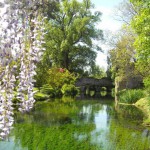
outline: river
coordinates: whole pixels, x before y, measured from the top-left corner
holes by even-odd
[[[114,101],[105,99],[103,100],[78,100],[73,102],[69,102],[63,103],[58,101],[52,102],[37,102],[32,112],[25,114],[16,113],[14,127],[7,141],[0,141],[0,150],[150,150],[150,128],[142,126],[142,121],[144,118],[143,114],[140,110],[133,106],[120,106],[115,109]]]

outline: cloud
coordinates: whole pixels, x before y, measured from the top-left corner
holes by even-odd
[[[108,30],[113,33],[118,32],[116,31],[120,29],[122,24],[120,23],[122,22],[119,22],[113,19],[112,15],[114,10],[113,7],[103,6],[98,6],[92,11],[98,11],[102,12],[101,22],[98,23],[97,27],[102,30],[105,31],[109,31]],[[107,70],[107,53],[110,48],[108,45],[102,43],[100,44],[99,44],[102,49],[105,52],[103,53],[99,52],[97,53],[96,64],[102,67],[104,67],[105,70]],[[104,33],[104,38],[105,36],[105,32]],[[101,42],[96,42],[99,43]]]
[[[113,19],[112,15],[113,13],[113,8],[102,6],[98,6],[98,7],[94,9],[94,11],[98,11],[102,12],[101,22],[98,24],[98,28],[102,29],[103,30],[109,30],[113,32],[114,32],[120,29],[121,25],[121,22],[119,22]]]
[[[107,69],[107,55],[102,53],[98,53],[96,60],[96,64],[100,66],[101,67],[103,67],[106,71]]]
[[[108,15],[110,15],[112,10],[108,7],[100,6],[97,7],[93,10],[98,11],[99,11],[103,14]]]

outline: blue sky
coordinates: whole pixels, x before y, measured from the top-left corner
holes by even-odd
[[[102,16],[101,19],[102,21],[98,24],[98,28],[102,29],[105,33],[105,31],[110,31],[114,33],[121,28],[121,22],[118,21],[114,19],[114,12],[115,8],[124,0],[91,0],[91,2],[95,5],[95,9],[94,10],[102,12]],[[102,44],[100,44],[101,47],[104,51],[104,53],[98,52],[97,59],[96,58],[96,63],[100,66],[105,68],[106,70],[107,66],[107,61],[106,63],[107,57],[107,52],[109,48],[108,45]]]
[[[107,7],[111,8],[114,7],[114,6],[119,4],[122,0],[91,0],[92,3],[96,6],[103,6],[109,8]]]

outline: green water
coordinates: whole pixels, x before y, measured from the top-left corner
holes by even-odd
[[[16,114],[14,128],[8,140],[6,141],[0,141],[0,150],[150,150],[150,129],[142,126],[143,115],[141,111],[132,106],[120,106],[119,108],[115,108],[113,100],[89,100],[85,101],[81,100],[82,101],[77,101],[68,103],[52,102],[41,102],[36,104],[34,110],[27,114]]]

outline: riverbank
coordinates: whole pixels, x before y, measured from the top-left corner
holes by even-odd
[[[146,116],[146,118],[143,123],[144,125],[149,126],[150,126],[150,97],[145,97],[147,98],[142,98],[135,103],[135,106],[142,110]]]

